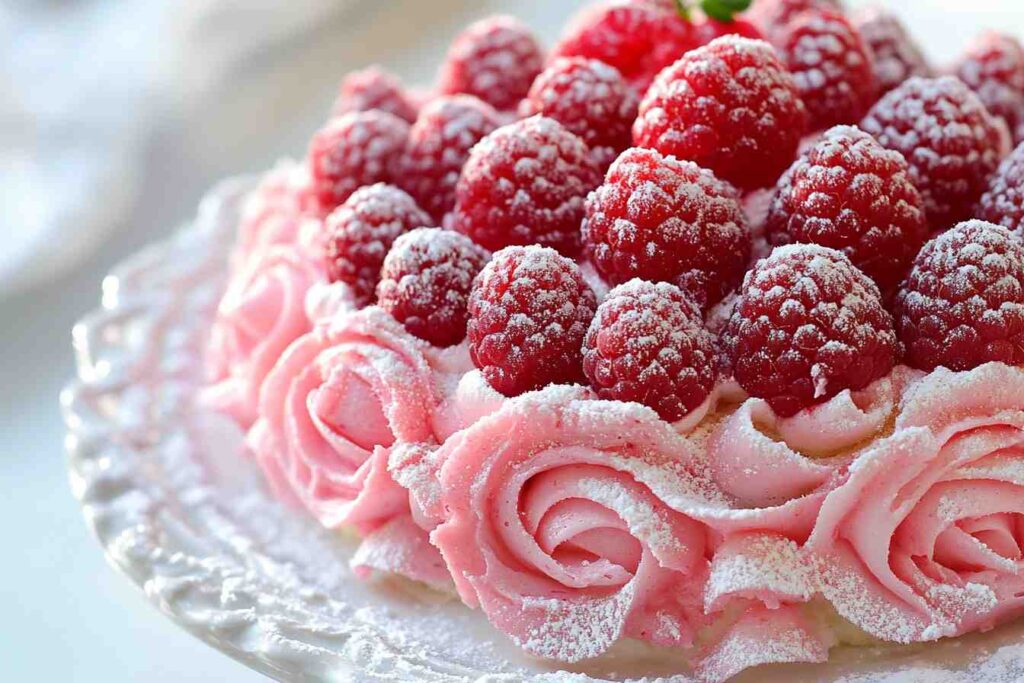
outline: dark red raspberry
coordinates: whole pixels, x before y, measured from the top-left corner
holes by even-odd
[[[1024,366],[1024,244],[1013,238],[1005,228],[981,221],[973,220],[961,224],[928,242],[917,257],[912,271],[897,296],[894,310],[900,338],[906,348],[908,365],[928,371],[941,366],[957,371],[967,370],[992,361]]]
[[[572,20],[553,52],[554,57],[581,57],[599,60],[617,69],[639,94],[643,93],[661,70],[701,44],[701,38],[693,24],[685,20],[672,8],[651,2],[631,2],[620,0],[611,0],[587,7]]]
[[[556,59],[535,81],[521,107],[521,115],[526,116],[540,114],[558,121],[588,144],[602,168],[606,168],[616,155],[631,145],[631,127],[637,113],[638,99],[617,70],[597,60],[575,57]]]
[[[810,10],[828,10],[836,12],[842,12],[841,3],[835,0],[755,0],[745,16],[771,42],[778,43],[780,35],[797,15]]]
[[[1018,239],[1024,241],[1024,142],[1005,159],[990,180],[986,193],[982,196],[975,214],[979,219],[1005,227]]]
[[[341,85],[339,95],[332,109],[334,115],[339,116],[352,112],[376,110],[385,111],[411,123],[416,119],[417,108],[396,77],[379,67],[374,66],[363,70],[353,72],[344,78]]]
[[[583,234],[588,255],[601,276],[612,284],[620,284],[634,278],[673,282],[686,291],[698,307],[705,308],[715,303],[740,283],[750,259],[751,239],[738,195],[732,187],[695,164],[663,156],[655,150],[633,148],[625,152],[612,165],[603,184],[589,196]]]
[[[929,234],[922,197],[910,180],[908,166],[901,154],[883,147],[869,135],[853,127],[840,126],[830,130],[789,169],[780,182],[765,224],[768,239],[771,244],[814,243],[841,251],[858,267],[875,280],[885,296],[891,295],[907,273],[914,258]]]
[[[670,284],[633,280],[612,290],[599,307],[582,346],[584,370],[592,386],[601,398],[641,403],[651,407],[666,421],[673,422],[683,418],[707,399],[718,377],[717,353],[712,336],[705,327],[699,313],[682,291]]]
[[[580,246],[580,229],[586,195],[600,183],[600,171],[586,144],[556,121],[545,117],[536,116],[496,129],[473,148],[457,183],[454,227],[492,251],[506,246],[537,244],[553,247],[565,255],[576,256]]]
[[[472,94],[502,111],[516,108],[543,67],[542,51],[529,28],[517,19],[507,16],[495,16],[476,22],[465,29],[456,39],[449,50],[439,78],[439,91],[443,94]]]
[[[490,254],[462,234],[436,228],[418,228],[397,238],[384,261],[377,290],[378,304],[404,325],[410,333],[437,346],[445,347],[457,344],[465,338],[466,332],[468,298],[474,279],[487,262]]]
[[[410,132],[406,152],[400,163],[399,184],[416,199],[439,223],[455,206],[455,189],[459,176],[473,146],[501,124],[501,117],[494,108],[475,97],[466,95],[441,96],[424,107]]]
[[[673,65],[661,72],[642,101],[632,135],[637,146],[656,149],[662,153],[693,161],[743,189],[752,189],[772,185],[793,159],[807,123],[806,112],[793,80],[771,46],[764,42],[728,36],[688,53]]]
[[[808,112],[811,129],[823,129],[834,125],[858,122],[875,100],[876,89],[873,70],[872,58],[859,33],[841,14],[829,11],[813,10],[796,15],[781,33],[781,50]]]
[[[1007,151],[1008,142],[1005,126],[988,112],[976,95],[958,79],[949,76],[934,79],[912,78],[887,94],[868,112],[860,127],[875,137],[883,146],[901,152],[910,165],[911,179],[921,192],[932,229],[940,231],[969,216],[985,188],[988,180]]]
[[[505,396],[513,396],[551,384],[579,382],[583,380],[581,345],[596,308],[596,297],[584,280],[576,264],[548,247],[507,247],[496,254],[475,280],[469,300],[468,337],[472,359],[490,385]]]
[[[378,110],[364,112],[353,112],[334,119],[313,136],[308,154],[308,162],[312,184],[321,212],[325,214],[342,203],[360,187],[380,182],[391,182],[395,177],[398,163],[405,148],[410,124],[395,116]]]
[[[845,390],[859,390],[887,374],[896,363],[899,347],[890,314],[883,307],[877,286],[838,251],[816,245],[797,244],[777,248],[747,274],[740,297],[723,337],[737,381],[749,394],[766,400],[778,415],[787,417],[830,398]]]
[[[901,84],[910,77],[918,76],[927,77],[932,75],[932,70],[922,50],[907,31],[902,22],[891,11],[878,7],[871,7],[853,14],[853,23],[872,54],[875,80],[879,95],[883,95]]]
[[[410,196],[398,188],[381,183],[360,188],[325,219],[327,262],[328,275],[331,280],[344,282],[351,286],[358,301],[364,304],[372,300],[384,259],[396,238],[407,231],[432,224],[430,217],[418,207]]]
[[[987,31],[976,38],[958,62],[955,71],[956,75],[975,91],[991,113],[1001,117],[1007,124],[1011,132],[1015,132],[1018,126],[1024,123],[1024,46],[1013,36],[993,31]]]

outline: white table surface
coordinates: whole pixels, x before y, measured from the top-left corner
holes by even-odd
[[[393,0],[360,4],[324,24],[315,34],[246,61],[247,66],[210,91],[189,111],[166,111],[146,144],[140,182],[142,193],[118,225],[107,247],[72,274],[35,291],[0,300],[0,426],[4,446],[0,452],[0,516],[7,553],[0,572],[0,677],[6,681],[254,681],[257,676],[196,640],[161,616],[129,582],[110,569],[86,529],[66,481],[62,448],[63,430],[57,403],[58,391],[73,373],[69,331],[77,317],[97,304],[101,276],[116,262],[189,218],[204,190],[222,176],[268,167],[279,155],[298,154],[328,108],[341,73],[376,60],[413,82],[428,81],[449,39],[469,19],[505,7],[532,23],[549,43],[557,35],[559,22],[583,0],[429,0]],[[912,19],[931,50],[960,45],[981,26],[1024,26],[1019,0],[981,0],[953,3],[936,0],[894,1],[890,4]],[[939,13],[943,4],[955,9],[956,15]]]

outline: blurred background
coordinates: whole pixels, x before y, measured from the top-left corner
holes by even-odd
[[[549,46],[563,23],[585,0],[0,0],[0,379],[0,480],[6,485],[0,503],[8,559],[0,569],[0,671],[11,681],[254,681],[258,677],[177,629],[104,564],[99,548],[88,535],[66,481],[57,395],[73,372],[69,333],[76,318],[97,305],[101,278],[116,262],[189,220],[205,190],[221,177],[266,169],[278,158],[303,154],[308,136],[323,122],[343,73],[375,62],[413,84],[429,84],[451,38],[470,20],[499,11],[512,12],[532,25]],[[948,60],[982,27],[995,27],[1024,35],[1024,8],[1018,0],[889,0],[937,63]]]

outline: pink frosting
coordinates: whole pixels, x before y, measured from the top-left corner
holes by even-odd
[[[1024,605],[1024,419],[1024,371],[999,364],[989,364],[968,372],[954,373],[941,369],[912,383],[904,395],[893,434],[869,446],[851,466],[849,480],[827,496],[807,548],[820,574],[821,590],[843,616],[875,637],[897,642],[918,642],[988,628],[1005,618],[1020,614]]]
[[[444,356],[406,332],[391,316],[374,306],[327,321],[293,342],[267,377],[261,392],[258,421],[249,435],[250,444],[269,479],[302,502],[325,527],[352,525],[368,533],[394,517],[409,513],[408,492],[395,482],[387,466],[392,449],[403,444],[435,441],[435,413],[443,401]]]
[[[255,420],[260,389],[265,378],[289,344],[307,332],[311,326],[306,310],[306,296],[310,288],[324,281],[323,265],[296,246],[276,246],[264,250],[259,257],[234,274],[220,303],[212,326],[210,342],[206,358],[210,385],[200,397],[203,402],[234,417],[242,426],[249,426]]]
[[[308,223],[317,221],[311,194],[308,174],[304,165],[289,161],[283,161],[262,177],[258,185],[243,202],[235,246],[231,259],[233,270],[243,270],[267,249],[276,245],[292,245],[300,242],[304,232],[313,232]]]
[[[482,608],[492,622],[529,652],[566,662],[597,656],[624,634],[668,645],[689,645],[704,618],[700,607],[711,548],[710,530],[705,524],[668,506],[650,486],[655,479],[676,491],[677,502],[699,507],[715,506],[720,498],[712,484],[691,470],[688,443],[651,411],[632,404],[592,400],[583,388],[555,387],[506,402],[501,409],[448,439],[439,453],[442,506],[447,518],[430,536],[442,553],[465,603]]]

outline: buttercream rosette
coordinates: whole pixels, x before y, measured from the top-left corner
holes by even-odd
[[[280,494],[299,501],[325,528],[354,527],[366,540],[354,563],[357,568],[393,571],[438,584],[445,581],[435,569],[442,566],[423,529],[409,523],[409,493],[397,484],[387,468],[391,451],[410,444],[437,443],[437,414],[444,401],[446,388],[469,362],[464,349],[439,350],[409,334],[396,320],[376,306],[323,320],[289,347],[266,378],[261,391],[258,420],[248,435],[248,442],[269,481]],[[388,557],[397,564],[386,566],[380,562]],[[392,550],[400,546],[406,549],[405,556]]]
[[[941,368],[916,380],[906,389],[890,436],[877,440],[852,463],[848,480],[826,497],[806,549],[815,561],[822,593],[842,616],[876,638],[901,643],[925,641],[991,627],[998,622],[1021,613],[1024,606],[1024,370],[992,362],[967,372],[952,372]]]
[[[299,245],[279,245],[266,249],[232,276],[213,321],[206,359],[209,383],[201,398],[204,403],[229,415],[246,428],[256,419],[260,389],[264,380],[288,346],[312,327],[306,309],[306,298],[310,288],[326,281],[323,265]]]

